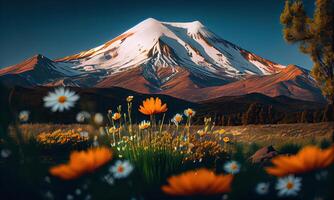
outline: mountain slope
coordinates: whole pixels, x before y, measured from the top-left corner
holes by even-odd
[[[57,59],[53,61],[41,55],[36,56],[20,64],[8,67],[0,70],[0,80],[8,84],[27,86],[63,86],[108,88],[116,86],[133,90],[141,93],[166,94],[193,102],[206,100],[222,96],[239,95],[247,94],[256,92],[271,96],[285,95],[294,98],[312,101],[324,100],[322,95],[312,79],[308,76],[309,72],[297,67],[288,67],[272,62],[220,38],[198,21],[186,23],[163,22],[150,18],[145,20],[113,39],[95,48],[62,58]]]
[[[248,78],[244,80],[237,81],[227,84],[220,86],[216,86],[196,89],[194,88],[185,88],[181,89],[177,88],[168,90],[163,92],[163,94],[167,94],[179,98],[198,101],[202,101],[209,99],[216,98],[222,96],[235,96],[248,94],[253,93],[259,93],[264,94],[268,96],[274,97],[283,95],[292,98],[296,99],[300,99],[310,101],[324,101],[324,99],[319,88],[317,88],[315,83],[309,76],[308,72],[294,65],[291,65],[286,68],[280,72],[276,74],[263,76],[253,76]]]
[[[41,55],[36,55],[31,58],[26,60],[19,64],[8,67],[0,70],[0,80],[5,79],[9,81],[12,77],[20,81],[15,83],[18,85],[25,86],[28,82],[30,86],[38,85],[42,85],[58,79],[62,79],[79,75],[81,73],[69,67],[62,65],[62,63],[57,63]]]

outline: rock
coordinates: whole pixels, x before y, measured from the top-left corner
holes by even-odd
[[[274,146],[267,146],[269,147],[264,147],[255,152],[249,159],[250,161],[251,162],[255,164],[256,163],[263,163],[269,161],[269,160],[279,154],[278,153],[273,147]]]

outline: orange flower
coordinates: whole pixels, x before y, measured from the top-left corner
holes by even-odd
[[[230,142],[230,138],[229,137],[225,137],[224,136],[223,141],[226,143]]]
[[[299,151],[296,155],[290,156],[283,155],[275,157],[271,161],[275,166],[266,168],[267,173],[272,175],[281,177],[290,174],[295,174],[308,172],[313,170],[327,167],[334,162],[334,145],[327,149],[323,150],[315,146],[308,146]]]
[[[200,170],[190,171],[186,172],[179,175],[168,178],[169,185],[162,186],[162,190],[167,194],[175,196],[183,196],[204,195],[212,195],[224,193],[231,191],[231,183],[233,179],[233,175],[229,174],[230,175],[216,175],[214,172],[207,169],[198,169]]]
[[[152,96],[151,98],[147,98],[147,99],[143,101],[143,105],[140,106],[139,111],[144,114],[147,115],[151,115],[166,112],[167,110],[167,104],[164,104],[162,105],[161,99],[157,97],[155,100]]]
[[[110,149],[103,147],[105,148],[98,148],[90,149],[86,151],[77,151],[71,152],[70,159],[68,163],[66,164],[61,164],[57,166],[51,167],[49,171],[51,174],[65,180],[69,180],[77,178],[86,173],[92,172],[96,170],[98,168],[105,164],[112,159],[112,153]]]
[[[117,120],[121,118],[121,114],[117,112],[113,114],[112,119],[116,121]]]

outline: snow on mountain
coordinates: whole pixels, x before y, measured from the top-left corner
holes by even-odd
[[[255,92],[271,96],[285,95],[294,98],[315,101],[323,98],[320,91],[308,76],[309,72],[304,71],[297,67],[290,68],[270,61],[233,44],[219,37],[198,21],[186,23],[166,22],[161,22],[152,18],[148,18],[115,38],[95,48],[62,58],[53,61],[43,56],[39,55],[18,64],[0,70],[0,81],[10,84],[14,84],[34,86],[38,85],[53,86],[95,87],[106,88],[117,86],[143,93],[159,94],[166,94],[191,101],[202,101],[225,95],[242,95]]]
[[[245,75],[264,75],[276,73],[285,67],[256,56],[220,38],[210,31],[202,24],[198,21],[186,23],[180,23],[160,22],[150,17],[114,39],[102,45],[87,51],[57,60],[57,61],[74,63],[78,69],[86,71],[101,69],[106,69],[111,74],[127,71],[140,66],[145,68],[148,71],[157,71],[158,68],[171,68],[171,76],[175,75],[177,72],[176,66],[180,66],[192,72],[203,74],[206,76],[221,79],[241,79]],[[153,77],[157,74],[151,74]],[[157,75],[156,79],[160,79]],[[168,81],[171,77],[165,80]]]

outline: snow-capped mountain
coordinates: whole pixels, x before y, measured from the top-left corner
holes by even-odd
[[[210,77],[221,79],[240,79],[245,75],[265,75],[275,73],[281,70],[284,66],[268,61],[246,51],[220,38],[210,31],[202,24],[198,21],[187,23],[176,23],[162,22],[149,18],[130,29],[114,39],[102,45],[84,52],[56,60],[58,61],[74,63],[78,69],[86,71],[101,69],[109,70],[109,74],[113,74],[130,70],[139,66],[143,67],[145,72],[144,75],[149,79],[154,79],[162,83],[166,82],[176,74],[178,73],[177,66],[184,68],[196,74],[201,74]],[[161,78],[156,72],[163,68],[170,68],[169,76]]]
[[[145,93],[162,93],[193,101],[200,101],[220,96],[221,87],[226,88],[227,85],[240,81],[261,79],[272,75],[285,73],[287,67],[265,59],[239,47],[223,39],[216,35],[198,21],[186,23],[162,22],[152,18],[145,20],[113,39],[95,48],[52,61],[44,57],[33,65],[29,61],[0,70],[0,76],[16,75],[34,85],[44,85],[49,86],[66,85],[84,87],[100,87],[105,88],[117,86]],[[283,92],[271,92],[254,89],[252,91],[270,95],[286,95],[292,97],[301,97],[293,94],[299,90],[276,89],[287,86],[278,80],[277,85],[271,87]],[[294,88],[301,87],[300,83],[292,82]],[[309,84],[313,85],[313,81],[309,78],[304,80]],[[241,94],[247,94],[247,89],[243,88]],[[316,100],[307,96],[307,100]],[[234,86],[232,90],[239,90]],[[290,81],[285,79],[281,81]],[[215,91],[213,96],[212,91]]]

